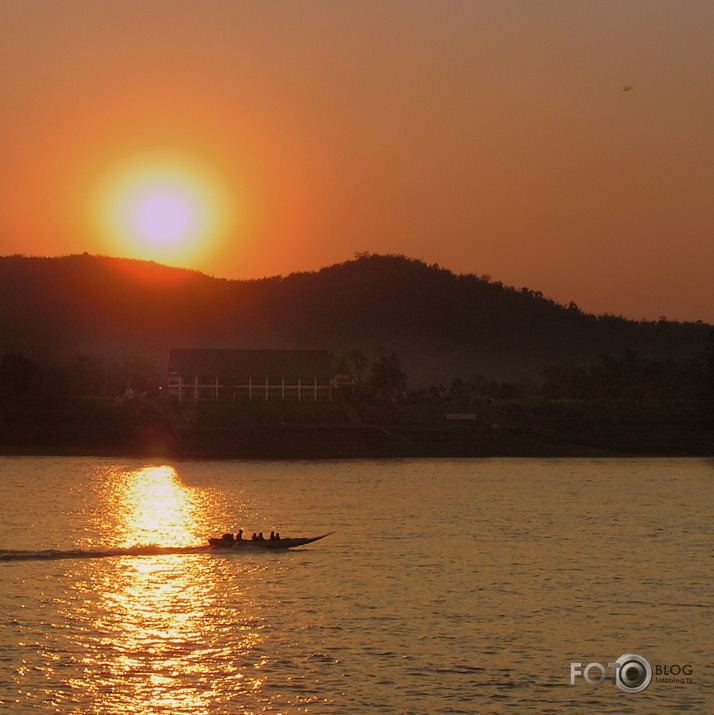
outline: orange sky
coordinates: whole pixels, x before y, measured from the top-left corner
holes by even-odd
[[[586,1],[539,0],[357,1],[129,0],[0,0],[0,166],[0,254],[57,255],[80,252],[149,257],[137,243],[110,241],[96,219],[97,194],[118,166],[134,157],[182,156],[199,167],[200,180],[229,207],[219,227],[188,254],[150,257],[231,279],[315,269],[352,258],[357,251],[402,253],[461,272],[488,274],[506,284],[534,288],[561,302],[576,301],[585,311],[714,322],[712,267],[714,263],[714,63],[711,58],[714,6],[710,0]]]

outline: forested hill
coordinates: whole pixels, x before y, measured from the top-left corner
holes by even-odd
[[[627,350],[652,359],[692,360],[702,353],[711,326],[702,323],[638,322],[612,316],[596,316],[583,313],[574,305],[562,306],[532,290],[512,288],[474,275],[463,275],[400,256],[367,255],[317,271],[249,281],[231,281],[146,262],[85,255],[58,258],[0,257],[0,350],[34,357],[58,352],[147,356],[166,363],[170,347],[284,348],[328,349],[337,357],[359,348],[370,359],[380,347],[398,353],[412,385],[446,383],[456,376],[467,380],[479,374],[498,379],[538,376],[545,365],[595,362],[600,355],[620,356]]]

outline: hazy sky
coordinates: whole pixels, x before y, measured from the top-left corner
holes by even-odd
[[[237,0],[0,0],[0,254],[57,255],[80,252],[149,257],[233,279],[317,269],[364,251],[402,253],[461,272],[487,274],[510,285],[527,286],[591,312],[714,322],[714,57],[714,3],[709,0],[403,0],[241,1]],[[215,195],[220,219],[181,260],[114,235],[97,219],[100,193],[111,193],[117,168],[136,157],[157,165],[179,155],[206,195]]]

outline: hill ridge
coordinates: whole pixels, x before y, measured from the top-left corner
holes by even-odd
[[[0,257],[0,350],[4,352],[53,351],[96,354],[139,355],[166,363],[170,347],[329,349],[337,358],[356,348],[371,356],[381,347],[399,353],[412,384],[446,384],[455,377],[467,379],[479,374],[506,380],[539,375],[546,364],[590,363],[603,354],[619,355],[628,350],[653,359],[689,360],[701,353],[711,325],[670,321],[636,321],[613,315],[598,316],[582,312],[574,303],[562,305],[533,289],[507,286],[486,276],[462,274],[406,256],[369,253],[314,271],[246,280],[225,279],[149,261],[82,254],[52,258],[16,256]]]

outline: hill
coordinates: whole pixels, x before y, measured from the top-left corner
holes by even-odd
[[[367,255],[314,272],[243,281],[218,279],[197,272],[166,267],[154,263],[81,254],[58,258],[0,257],[0,353],[21,353],[34,359],[51,353],[151,358],[164,371],[170,347],[329,349],[337,358],[357,348],[371,358],[380,346],[399,354],[412,386],[450,383],[453,378],[470,379],[478,375],[501,380],[537,378],[548,364],[590,364],[603,355],[618,356],[629,350],[647,359],[685,361],[700,357],[712,326],[700,323],[634,321],[614,316],[596,316],[582,312],[574,304],[563,306],[533,290],[513,288],[476,275],[458,275],[437,266],[401,256]]]

